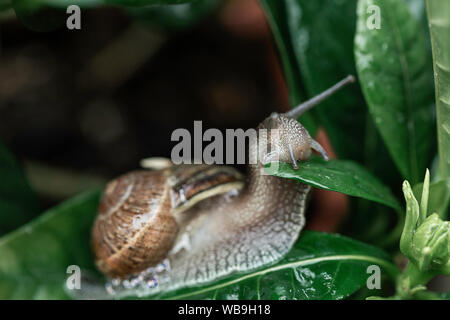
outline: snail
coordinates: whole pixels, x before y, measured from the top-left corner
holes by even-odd
[[[234,168],[223,165],[192,165],[188,164],[174,165],[168,160],[158,158],[144,161],[145,170],[134,171],[123,175],[112,181],[106,187],[99,205],[98,212],[92,231],[92,246],[97,267],[111,280],[110,291],[114,293],[138,287],[146,292],[157,292],[162,289],[174,289],[208,282],[235,272],[248,271],[278,261],[291,249],[305,223],[304,217],[310,186],[291,179],[284,179],[262,173],[265,162],[249,165],[249,172],[246,178]],[[257,127],[270,130],[278,129],[279,137],[270,147],[269,154],[275,150],[280,161],[291,163],[297,169],[297,162],[309,159],[312,151],[318,152],[327,160],[327,154],[321,146],[296,119],[302,114],[347,84],[354,81],[353,76],[349,76],[324,92],[284,114],[273,113]],[[255,144],[249,143],[249,155],[258,152]]]

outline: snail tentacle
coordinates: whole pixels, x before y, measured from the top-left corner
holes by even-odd
[[[328,161],[329,159],[328,155],[325,150],[316,140],[312,139],[311,144],[311,148],[315,151],[321,154],[321,155],[325,161]]]

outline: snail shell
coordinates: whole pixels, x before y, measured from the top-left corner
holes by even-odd
[[[166,258],[168,253],[172,248],[180,228],[177,219],[182,220],[179,214],[187,210],[201,200],[236,189],[240,189],[243,185],[243,176],[233,168],[222,166],[192,165],[179,165],[156,171],[133,171],[114,180],[107,185],[99,206],[98,216],[94,225],[92,243],[96,258],[96,264],[102,272],[112,277],[122,277],[142,271]]]

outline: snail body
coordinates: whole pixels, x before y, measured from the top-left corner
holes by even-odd
[[[130,288],[116,285],[113,292],[137,287],[148,294],[164,289],[173,289],[205,283],[237,271],[248,271],[279,260],[291,249],[305,223],[304,217],[310,186],[294,180],[280,178],[263,173],[264,165],[271,160],[266,156],[268,160],[249,165],[248,174],[245,178],[233,167],[212,165],[163,165],[158,164],[158,170],[141,170],[126,174],[110,182],[106,188],[99,206],[99,213],[94,224],[92,236],[92,245],[98,268],[111,279],[123,279]],[[267,156],[276,152],[278,161],[289,162],[296,168],[297,162],[309,159],[312,150],[318,151],[326,158],[326,153],[318,143],[312,139],[307,130],[295,119],[303,112],[351,80],[347,78],[328,90],[313,102],[309,101],[299,107],[296,112],[281,114],[274,113],[263,121],[258,128],[268,129],[269,137],[274,128],[279,134],[276,139],[270,140]],[[249,143],[249,157],[258,152],[257,143]],[[155,268],[164,261],[162,271]]]

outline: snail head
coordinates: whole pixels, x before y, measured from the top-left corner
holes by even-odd
[[[309,133],[305,128],[297,119],[305,112],[332,95],[346,85],[355,81],[354,76],[350,75],[345,78],[320,94],[307,101],[287,112],[282,114],[274,113],[264,120],[262,125],[269,130],[269,134],[271,139],[270,157],[270,161],[277,160],[283,162],[291,163],[294,169],[298,168],[297,161],[303,161],[309,159],[313,150],[319,153],[325,160],[329,159],[323,147],[311,137]]]

